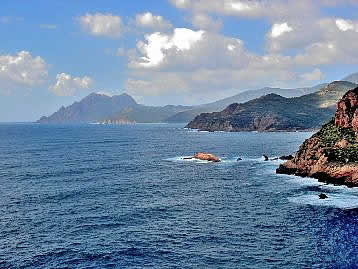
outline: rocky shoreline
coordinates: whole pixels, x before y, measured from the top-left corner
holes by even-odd
[[[294,158],[281,165],[276,172],[279,174],[286,174],[304,177],[310,177],[315,178],[322,182],[340,185],[345,185],[351,187],[358,187],[358,87],[347,92],[338,103],[335,117],[321,128],[318,132],[304,142],[299,149]]]

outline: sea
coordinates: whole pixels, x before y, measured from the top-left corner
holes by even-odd
[[[183,124],[89,125],[45,125],[25,123],[19,124],[2,123],[0,127],[0,268],[358,268],[358,189],[324,184],[312,179],[274,174],[281,161],[276,160],[264,161],[263,153],[271,158],[294,153],[302,142],[313,134],[307,132],[285,133],[259,133],[251,132],[233,133],[217,132],[211,133],[185,129]],[[222,158],[222,163],[212,163],[182,159],[200,151],[210,152]],[[329,195],[327,200],[319,200],[320,192]]]

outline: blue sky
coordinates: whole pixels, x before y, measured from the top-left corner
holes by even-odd
[[[245,90],[256,89],[268,86],[297,88],[340,79],[349,74],[357,71],[358,55],[355,48],[358,40],[358,0],[305,0],[301,1],[289,0],[141,0],[134,1],[42,0],[25,1],[21,0],[2,0],[0,12],[0,31],[2,38],[0,51],[0,121],[32,121],[56,111],[59,107],[77,101],[92,92],[104,92],[111,94],[129,93],[140,103],[155,105],[174,104],[200,104],[229,96]]]

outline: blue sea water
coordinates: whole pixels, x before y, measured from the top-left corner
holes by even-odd
[[[185,130],[182,125],[166,125],[162,124],[114,126],[92,125],[74,125],[0,124],[0,268],[358,268],[358,189],[321,184],[315,180],[275,174],[279,161],[264,162],[261,156],[265,154],[273,157],[293,153],[311,133],[208,133]],[[181,157],[191,155],[197,151],[209,151],[223,158],[223,162],[217,164],[193,161],[184,161]],[[318,196],[321,192],[328,193],[329,199],[319,201]],[[244,159],[237,163],[238,156]]]

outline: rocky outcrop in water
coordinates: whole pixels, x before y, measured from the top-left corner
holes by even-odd
[[[358,88],[348,91],[338,103],[335,116],[330,122],[326,124],[314,135],[303,143],[293,159],[283,164],[277,169],[277,173],[282,174],[290,174],[299,176],[316,178],[320,181],[330,183],[346,185],[351,187],[358,186]]]
[[[194,159],[206,161],[213,162],[218,162],[222,161],[218,157],[214,155],[209,153],[199,152],[197,153],[195,153],[193,157],[187,158],[185,159]]]

